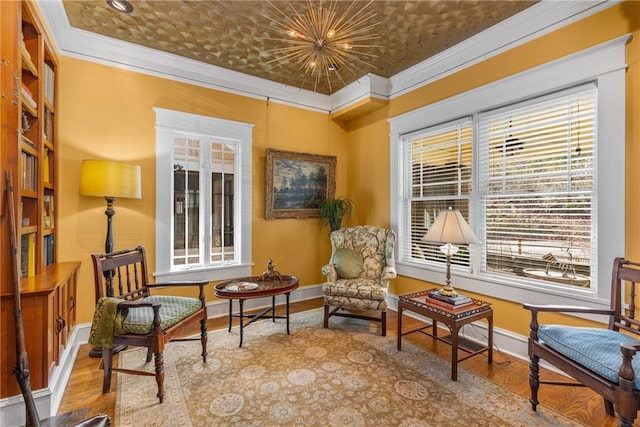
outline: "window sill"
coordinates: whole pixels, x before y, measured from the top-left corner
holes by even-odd
[[[194,269],[178,271],[156,272],[152,275],[158,279],[174,281],[181,280],[208,280],[211,282],[243,277],[250,276],[253,264],[236,264],[230,265]]]
[[[459,291],[468,291],[520,304],[524,303],[539,304],[570,305],[577,305],[601,309],[609,309],[609,300],[598,299],[594,291],[574,288],[569,289],[549,283],[542,284],[538,281],[521,277],[506,278],[489,277],[485,274],[475,274],[451,266],[451,281],[454,288]],[[417,263],[403,262],[396,261],[397,274],[435,284],[444,284],[446,271],[444,266],[428,266]],[[581,314],[575,316],[599,322],[603,321],[603,316],[585,316]]]

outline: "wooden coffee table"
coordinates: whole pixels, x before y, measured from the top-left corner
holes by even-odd
[[[287,335],[290,334],[289,322],[290,308],[290,293],[299,287],[299,280],[296,276],[281,275],[277,274],[277,276],[256,276],[233,279],[219,283],[214,287],[214,293],[216,297],[227,299],[229,300],[229,326],[228,331],[231,332],[233,316],[239,318],[240,336],[239,348],[243,342],[243,331],[244,327],[261,318],[265,318],[270,317],[274,323],[276,319],[286,318]],[[272,296],[272,302],[270,307],[257,314],[244,314],[244,301],[248,299],[254,299]],[[283,294],[286,296],[286,316],[276,316],[275,311],[275,296]],[[233,313],[233,299],[239,300],[239,313]],[[266,316],[270,311],[272,316]]]
[[[493,348],[493,310],[490,303],[474,299],[472,304],[459,308],[451,309],[425,301],[426,297],[432,289],[399,296],[398,309],[398,318],[397,349],[401,351],[402,336],[415,332],[419,332],[446,343],[452,345],[451,358],[451,379],[457,382],[457,367],[458,363],[486,351],[488,355],[488,363],[492,364]],[[460,329],[465,325],[481,319],[487,319],[488,327],[488,344],[476,350],[470,350],[460,346],[458,337]],[[402,332],[402,316],[405,309],[426,317],[432,320],[433,324]],[[438,336],[437,322],[443,322],[451,331],[451,343]],[[466,352],[466,356],[458,358],[458,350]],[[425,330],[431,327],[431,333]]]

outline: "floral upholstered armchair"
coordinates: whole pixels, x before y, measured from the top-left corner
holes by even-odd
[[[323,286],[324,302],[324,328],[328,327],[329,316],[339,316],[364,319],[381,323],[381,334],[386,337],[386,317],[388,288],[390,280],[396,278],[394,251],[396,236],[392,230],[367,225],[344,228],[331,232],[332,254],[330,262],[322,268],[322,272],[328,279]],[[376,311],[381,312],[379,317],[358,313],[362,311]]]

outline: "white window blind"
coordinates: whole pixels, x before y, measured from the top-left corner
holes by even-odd
[[[468,221],[469,215],[469,202],[472,186],[472,122],[469,117],[423,130],[404,137],[406,157],[403,169],[406,173],[405,182],[407,186],[404,193],[408,198],[408,207],[406,211],[409,217],[405,223],[409,225],[409,240],[404,240],[405,247],[403,253],[408,254],[411,259],[419,261],[445,261],[444,254],[438,249],[440,244],[423,242],[422,238],[435,219],[439,212],[450,207],[458,209]],[[468,245],[461,245],[459,252],[452,259],[453,264],[469,266]]]
[[[596,88],[589,85],[483,114],[479,119],[480,186],[484,249],[482,264],[483,270],[493,273],[524,276],[565,285],[590,287],[590,278],[596,276],[596,247],[594,186],[596,118]]]

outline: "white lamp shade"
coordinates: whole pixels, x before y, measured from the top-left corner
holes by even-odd
[[[463,244],[476,243],[480,243],[478,238],[458,210],[453,210],[450,208],[441,212],[422,239],[424,241],[442,243]]]
[[[141,166],[105,160],[83,160],[80,181],[80,194],[87,196],[141,199]]]

